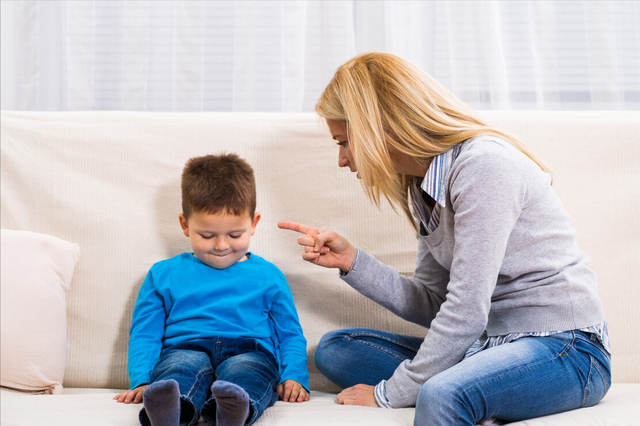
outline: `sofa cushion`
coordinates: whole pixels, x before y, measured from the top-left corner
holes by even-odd
[[[78,245],[48,235],[31,232],[7,230],[2,229],[1,237],[1,386],[17,390],[35,393],[62,393],[62,385],[65,369],[66,345],[66,296],[80,252]]]
[[[122,390],[66,388],[63,395],[47,396],[32,396],[6,391],[1,391],[0,400],[3,426],[45,425],[50,426],[73,426],[77,425],[106,426],[139,426],[138,413],[142,404],[119,404],[112,400],[113,396]],[[413,425],[414,408],[392,409],[338,405],[335,401],[336,394],[312,391],[310,401],[303,403],[288,403],[279,401],[262,415],[253,426],[356,426],[409,426]],[[638,424],[638,410],[635,403],[640,397],[640,384],[630,384],[614,383],[609,392],[601,402],[592,407],[512,423],[508,426],[629,426]],[[201,419],[197,426],[208,425]]]

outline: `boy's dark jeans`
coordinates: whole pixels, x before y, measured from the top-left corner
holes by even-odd
[[[215,424],[216,403],[210,392],[210,388],[214,380],[224,380],[242,387],[250,396],[250,413],[247,425],[254,423],[268,407],[274,404],[279,397],[275,389],[279,380],[279,368],[274,356],[259,345],[255,339],[218,337],[218,338],[194,341],[170,347],[163,350],[158,361],[154,367],[150,378],[151,382],[172,379],[178,381],[181,397],[181,409],[180,426],[190,426],[197,423],[201,414],[205,421]],[[139,418],[142,425],[151,426],[144,407],[140,413]]]

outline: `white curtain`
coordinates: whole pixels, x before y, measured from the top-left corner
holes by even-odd
[[[91,0],[69,1],[40,0],[2,1],[1,109],[42,110],[251,111],[310,111],[338,65],[356,54],[374,50],[390,51],[414,62],[472,106],[481,109],[640,109],[640,1],[555,0],[473,1],[203,1],[188,0],[142,1]]]

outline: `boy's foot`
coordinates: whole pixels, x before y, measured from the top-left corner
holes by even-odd
[[[148,386],[143,395],[143,404],[152,426],[178,426],[180,419],[180,392],[178,384],[175,380],[171,379],[152,383]]]
[[[217,408],[216,411],[216,422],[217,426],[243,426],[245,423],[249,414],[250,402],[249,396],[243,388],[230,382],[219,380],[212,383],[211,390],[215,398]]]

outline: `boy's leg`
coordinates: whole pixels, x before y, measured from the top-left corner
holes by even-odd
[[[250,411],[250,398],[247,392],[241,387],[233,383],[222,380],[216,380],[211,387],[213,401],[215,401],[215,411],[216,425],[221,426],[243,426],[249,417]],[[209,413],[209,409],[205,409],[203,413]]]
[[[151,426],[177,426],[180,422],[181,409],[180,390],[177,381],[171,379],[153,382],[148,386],[143,395],[143,399],[144,411],[149,420]]]
[[[205,352],[182,349],[174,347],[163,351],[151,374],[151,383],[172,380],[176,380],[179,390],[180,404],[179,426],[195,425],[200,417],[200,410],[207,397],[214,373],[209,356]],[[150,421],[154,416],[146,411],[156,407],[166,409],[164,405],[154,403],[152,398],[165,398],[166,391],[162,390],[148,395],[152,400],[148,402],[148,396],[146,391],[144,397],[144,407],[140,413],[140,423],[145,426],[153,425]],[[163,389],[170,390],[171,386],[163,386]]]
[[[415,426],[430,425],[473,425],[492,417],[509,421],[516,421],[566,411],[585,406],[593,405],[602,399],[610,386],[610,367],[609,356],[598,342],[591,339],[591,335],[577,331],[569,331],[545,337],[532,337],[524,338],[479,352],[427,381],[420,391],[416,406]]]
[[[389,379],[402,361],[414,358],[424,339],[420,337],[416,337],[369,329],[356,328],[336,330],[326,333],[319,343],[315,353],[315,363],[319,370],[330,380],[341,387],[345,388],[360,384],[376,385],[382,380]]]
[[[275,389],[279,380],[279,370],[273,358],[258,350],[245,352],[229,357],[219,364],[215,371],[217,380],[212,387],[213,398],[206,402],[202,411],[203,418],[207,421],[222,426],[238,424],[244,424],[249,425],[255,422],[267,408],[276,402],[278,395]],[[243,411],[247,406],[247,414],[241,423],[237,423],[238,413]]]

